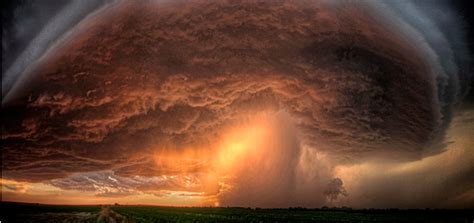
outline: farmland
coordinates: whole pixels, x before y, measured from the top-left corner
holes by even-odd
[[[323,222],[327,223],[346,222],[421,222],[457,223],[473,222],[474,216],[472,210],[432,210],[428,209],[418,210],[401,210],[395,209],[381,210],[369,209],[359,210],[330,208],[316,209],[295,208],[283,209],[271,209],[228,207],[173,207],[151,206],[113,205],[78,206],[56,205],[29,204],[2,202],[0,221],[5,222],[125,222]]]
[[[326,222],[330,223],[337,222],[436,222],[448,222],[452,223],[459,222],[472,222],[473,216],[468,211],[442,210],[361,210],[339,209],[305,209],[301,208],[279,209],[272,209],[226,208],[187,207],[189,208],[167,207],[139,206],[115,206],[111,208],[118,213],[133,219],[137,222]]]
[[[2,202],[0,205],[0,220],[2,223],[15,222],[82,222],[95,222],[101,210],[101,206],[82,206],[76,205],[72,206],[66,205],[46,205],[40,204],[18,203]]]

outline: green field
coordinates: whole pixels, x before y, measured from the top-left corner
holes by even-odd
[[[34,204],[20,203],[2,202],[0,205],[0,220],[2,223],[15,222],[93,222],[95,223],[101,210],[101,206],[82,206],[74,205],[76,206],[62,205],[52,205]]]
[[[137,222],[332,222],[431,222],[472,222],[473,216],[469,211],[427,210],[359,210],[309,209],[261,209],[239,208],[186,208],[164,207],[142,206],[115,206],[111,208],[118,213],[133,219]]]
[[[1,202],[1,222],[97,222],[211,222],[326,222],[330,223],[341,222],[402,222],[457,223],[472,223],[474,219],[474,210],[362,210],[340,209],[305,209],[301,208],[279,209],[258,209],[229,207],[225,208],[199,207],[171,207],[149,206],[64,206],[33,204],[26,204]]]

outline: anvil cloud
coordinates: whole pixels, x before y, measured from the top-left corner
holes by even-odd
[[[201,205],[211,204],[270,207],[340,205],[359,207],[457,207],[472,204],[472,156],[452,155],[458,153],[469,154],[468,147],[474,144],[459,128],[472,129],[472,118],[462,126],[450,125],[456,109],[469,88],[469,54],[463,44],[464,38],[454,13],[442,3],[373,1],[217,2],[139,2],[125,1],[114,4],[83,20],[41,57],[30,58],[35,64],[13,82],[8,74],[2,78],[16,84],[2,98],[2,179],[2,192],[7,199],[20,199],[15,185],[45,185],[68,191],[83,191],[94,197],[122,199],[136,203],[150,203],[149,195],[161,203]],[[425,194],[415,189],[401,191],[405,196],[392,195],[408,185],[395,179],[411,179],[408,184],[433,185]],[[452,172],[440,172],[437,164],[432,161],[459,159],[464,165],[453,163],[449,167]],[[427,195],[442,190],[444,184],[450,188],[448,196],[431,197]],[[450,182],[418,178],[419,173],[428,177],[439,176]],[[456,139],[454,143],[447,145],[446,132]],[[444,10],[443,19],[439,19],[440,8]],[[471,117],[472,111],[467,111],[464,116]]]

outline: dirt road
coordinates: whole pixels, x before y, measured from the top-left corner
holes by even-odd
[[[135,221],[117,213],[112,210],[111,210],[110,206],[102,206],[102,208],[100,212],[98,217],[97,222],[104,223],[134,223]]]

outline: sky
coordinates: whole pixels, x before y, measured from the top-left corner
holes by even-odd
[[[360,208],[473,208],[474,204],[474,100],[469,90],[472,84],[470,21],[462,9],[467,3],[443,1],[319,1],[271,2],[69,1],[34,1],[8,2],[2,12],[2,74],[2,201],[11,201],[58,204],[91,204],[112,203],[187,206],[302,207],[345,206]]]

